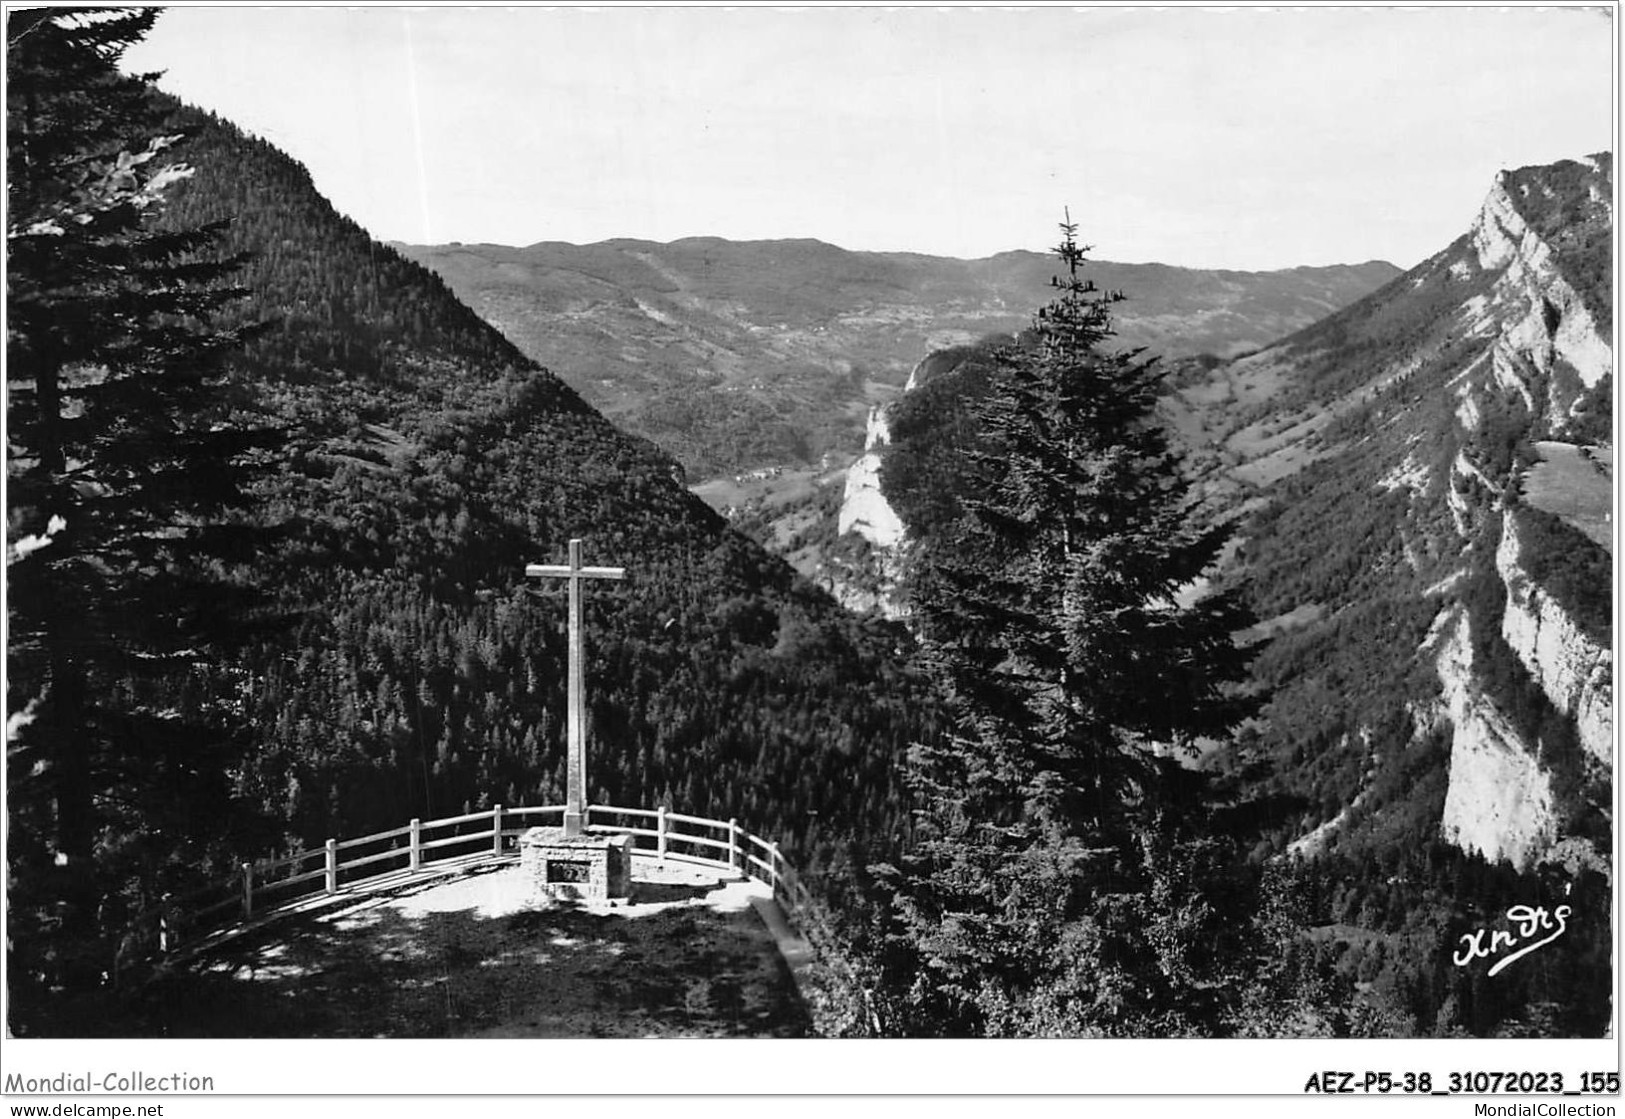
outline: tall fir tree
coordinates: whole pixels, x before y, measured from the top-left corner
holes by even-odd
[[[881,868],[897,892],[893,966],[911,977],[897,1007],[908,1033],[1110,1033],[1170,1012],[1180,944],[1216,914],[1192,905],[1182,930],[1163,928],[1161,939],[1128,931],[1180,871],[1175,854],[1182,819],[1197,812],[1175,756],[1202,736],[1223,736],[1248,708],[1236,691],[1246,666],[1230,635],[1247,621],[1232,595],[1191,593],[1222,548],[1227,528],[1204,525],[1190,485],[1155,415],[1161,370],[1138,352],[1107,352],[1115,294],[1101,292],[1081,274],[1086,250],[1064,222],[1056,298],[1035,315],[1032,344],[1004,349],[978,413],[978,450],[969,452],[963,515],[922,548],[912,596],[923,643],[958,715],[954,734],[914,749],[910,762],[920,821],[918,844],[900,868]]]
[[[164,154],[175,141],[145,81],[118,72],[122,54],[149,31],[157,9],[45,9],[9,12],[7,25],[8,191],[8,690],[13,929],[39,924],[11,941],[29,960],[12,974],[52,982],[74,981],[73,944],[85,950],[112,915],[107,905],[130,866],[113,871],[114,851],[158,862],[152,844],[177,844],[200,809],[189,797],[221,793],[232,714],[219,686],[217,652],[242,626],[252,589],[239,574],[257,533],[232,512],[274,432],[235,411],[220,363],[249,329],[215,329],[210,316],[243,294],[225,282],[240,262],[210,257],[217,227],[165,232],[155,224],[168,188],[189,172]]]

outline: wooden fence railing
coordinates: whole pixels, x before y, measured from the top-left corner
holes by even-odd
[[[392,878],[408,879],[426,871],[444,872],[504,857],[517,857],[517,838],[541,822],[562,823],[564,805],[511,808],[498,805],[486,811],[427,821],[416,819],[401,827],[345,840],[328,839],[324,846],[281,858],[241,864],[235,874],[186,893],[171,895],[130,922],[115,948],[114,976],[138,962],[205,945],[249,921],[292,909],[310,901]],[[591,805],[585,812],[588,832],[633,835],[635,854],[726,871],[767,885],[792,918],[810,903],[810,896],[776,844],[747,832],[735,819],[725,821],[656,810]]]

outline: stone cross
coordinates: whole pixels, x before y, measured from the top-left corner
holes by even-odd
[[[586,578],[624,579],[625,568],[583,567],[581,561],[581,539],[570,539],[568,565],[526,565],[526,577],[564,577],[569,583],[568,641],[567,793],[564,829],[567,836],[582,835],[586,800],[585,744],[586,734],[586,717],[581,582]]]

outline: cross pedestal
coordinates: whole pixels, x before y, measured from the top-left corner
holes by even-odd
[[[530,828],[520,839],[521,867],[536,896],[559,900],[618,901],[630,898],[633,837],[629,835],[567,835],[563,828]]]
[[[563,835],[574,838],[584,834],[584,816],[586,800],[586,763],[585,759],[586,717],[581,582],[585,578],[624,579],[625,568],[584,567],[581,562],[581,539],[569,540],[569,565],[526,565],[526,577],[560,577],[568,579],[569,591],[568,637],[567,744],[567,790]]]

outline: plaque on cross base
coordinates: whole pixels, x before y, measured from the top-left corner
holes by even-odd
[[[625,835],[568,834],[564,828],[532,827],[520,837],[521,869],[539,899],[618,902],[630,899],[633,837]]]

